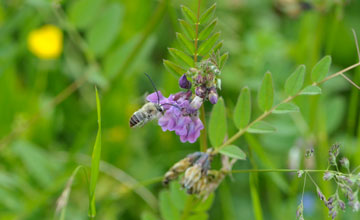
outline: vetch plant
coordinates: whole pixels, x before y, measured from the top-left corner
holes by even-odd
[[[358,88],[356,84],[343,74],[360,65],[360,56],[356,36],[354,32],[359,62],[327,77],[332,61],[330,56],[323,57],[310,71],[312,84],[304,85],[306,72],[306,65],[300,65],[287,79],[284,86],[284,91],[286,95],[283,100],[275,104],[275,95],[272,72],[266,72],[258,91],[257,102],[259,108],[263,113],[251,121],[251,102],[250,91],[247,86],[242,89],[235,107],[233,119],[235,126],[240,130],[228,138],[226,118],[226,110],[224,101],[219,94],[221,89],[221,71],[228,57],[228,53],[221,53],[222,41],[219,42],[220,32],[215,31],[217,19],[213,17],[216,6],[215,4],[201,14],[199,10],[195,13],[185,6],[180,6],[185,19],[178,19],[183,32],[175,34],[182,48],[169,48],[169,52],[175,61],[164,60],[165,67],[171,72],[179,76],[179,87],[185,90],[165,98],[161,94],[160,99],[172,104],[167,107],[164,114],[159,118],[158,123],[164,131],[175,131],[182,142],[195,143],[200,135],[200,151],[190,154],[173,165],[165,175],[163,179],[163,184],[168,186],[171,181],[178,179],[183,189],[189,194],[194,194],[202,201],[215,191],[226,175],[233,173],[250,172],[298,172],[298,177],[304,176],[304,191],[307,176],[315,185],[318,196],[329,210],[329,215],[334,219],[340,210],[344,210],[345,204],[339,197],[338,191],[327,199],[310,175],[309,172],[324,172],[324,180],[334,179],[345,195],[354,211],[359,210],[359,203],[357,199],[357,190],[352,189],[357,183],[358,174],[344,174],[339,171],[321,170],[289,170],[285,169],[263,170],[232,170],[233,164],[238,160],[246,160],[246,154],[232,143],[246,133],[264,134],[276,131],[274,127],[263,120],[272,114],[283,114],[300,111],[299,107],[291,102],[295,97],[306,95],[319,95],[322,91],[319,85],[335,77],[340,75]],[[208,131],[211,147],[209,149],[207,143],[205,111],[203,105],[207,101],[214,105],[210,117]],[[337,167],[338,145],[334,145],[329,152],[329,165]],[[211,168],[211,161],[221,153],[222,168],[218,170]],[[304,219],[303,213],[304,207],[302,198],[296,214],[298,219]],[[157,98],[155,92],[147,97],[148,101],[156,103]],[[346,158],[341,160],[341,164],[349,170],[349,162]],[[307,159],[314,154],[314,150],[310,149],[306,153]]]
[[[299,178],[304,178],[302,197],[296,212],[297,219],[304,219],[304,195],[307,178],[313,183],[318,197],[327,208],[332,219],[345,209],[346,204],[357,212],[360,208],[358,193],[360,185],[360,172],[356,173],[357,168],[350,172],[350,161],[345,157],[339,160],[339,145],[335,144],[329,150],[329,166],[327,170],[293,169],[263,169],[233,170],[233,165],[239,160],[246,160],[247,154],[233,143],[246,133],[261,134],[271,133],[276,131],[275,127],[264,120],[272,114],[283,114],[295,112],[299,112],[300,108],[292,102],[297,96],[314,95],[321,95],[322,89],[318,86],[335,77],[341,76],[357,88],[356,84],[344,74],[360,65],[360,54],[355,32],[354,34],[359,62],[328,76],[332,60],[329,55],[325,56],[310,69],[311,84],[305,85],[306,65],[300,65],[287,78],[284,85],[284,92],[285,96],[281,99],[275,99],[275,92],[272,72],[266,71],[257,93],[257,104],[262,113],[254,118],[252,114],[251,90],[247,87],[242,88],[238,97],[233,113],[232,121],[238,130],[233,134],[228,134],[227,123],[227,110],[224,100],[221,96],[222,80],[221,82],[222,71],[229,54],[221,52],[223,43],[220,39],[220,32],[215,31],[218,21],[214,16],[216,7],[215,3],[201,14],[199,0],[196,14],[186,6],[180,6],[184,19],[178,19],[182,32],[176,34],[180,48],[169,48],[169,53],[173,60],[163,60],[165,68],[178,77],[179,91],[166,97],[162,92],[157,90],[146,98],[149,103],[157,107],[158,124],[163,131],[174,131],[179,138],[181,142],[195,143],[199,140],[200,149],[179,160],[167,171],[162,179],[163,185],[171,189],[160,192],[160,212],[164,220],[175,219],[207,219],[206,211],[210,208],[214,197],[214,193],[226,176],[236,173],[281,172],[295,172]],[[95,190],[99,169],[101,146],[100,141],[101,135],[100,106],[97,94],[99,128],[92,160],[89,194],[90,201],[89,216],[95,217]],[[331,195],[325,195],[310,174],[314,172],[323,173],[323,181],[335,181],[337,188],[335,193]],[[212,110],[207,123],[204,105],[208,101],[212,106]],[[304,153],[306,158],[312,157],[316,153],[312,147]],[[215,167],[212,163],[218,157],[221,161],[220,169]],[[63,201],[67,201],[69,186],[63,196]],[[257,193],[256,188],[251,188],[252,197],[256,197]],[[254,165],[250,149],[249,157]],[[250,181],[254,181],[254,177],[250,174]],[[152,114],[147,120],[155,118]],[[261,213],[256,217],[261,219]],[[173,205],[172,199],[177,200]],[[259,200],[252,203],[259,204]],[[138,121],[129,121],[134,124]],[[341,167],[347,172],[342,172]]]

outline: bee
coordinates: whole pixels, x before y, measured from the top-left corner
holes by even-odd
[[[148,102],[142,106],[142,107],[131,116],[129,123],[130,127],[141,127],[145,125],[148,122],[152,120],[160,117],[164,114],[164,110],[163,105],[171,105],[177,107],[179,107],[168,103],[166,103],[160,104],[160,98],[158,92],[158,91],[155,86],[149,75],[145,73],[145,74],[150,81],[157,95],[158,100],[157,103]]]
[[[141,127],[149,121],[154,120],[152,119],[158,118],[163,114],[164,110],[164,109],[160,104],[156,103],[149,102],[145,104],[144,104],[139,110],[134,113],[130,119],[130,127]]]

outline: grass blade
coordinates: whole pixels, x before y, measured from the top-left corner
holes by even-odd
[[[96,94],[97,115],[98,119],[98,130],[92,154],[91,167],[90,181],[89,192],[89,216],[90,218],[94,218],[96,214],[95,199],[95,191],[98,177],[99,173],[99,169],[101,153],[101,108],[100,101],[97,89],[95,86]]]

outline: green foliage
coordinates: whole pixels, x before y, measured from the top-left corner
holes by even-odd
[[[241,91],[241,92],[238,98],[234,111],[234,122],[237,128],[239,129],[243,128],[247,126],[250,120],[251,116],[251,101],[250,92],[248,87],[244,87]]]
[[[300,65],[287,79],[285,83],[285,93],[290,96],[293,96],[297,94],[301,89],[303,85],[305,76],[306,69],[305,65]]]
[[[179,14],[194,32],[196,28],[197,1],[182,2],[186,7],[179,9],[178,2],[141,0],[133,1],[93,0],[60,1],[32,0],[28,1],[0,1],[0,122],[0,219],[54,219],[57,200],[65,189],[74,167],[83,165],[90,172],[91,153],[97,133],[93,83],[102,88],[101,108],[102,114],[102,145],[101,160],[105,166],[100,166],[96,188],[96,219],[125,219],[164,220],[160,211],[162,191],[168,192],[167,210],[175,209],[180,220],[189,198],[179,184],[166,188],[161,185],[161,176],[177,161],[189,154],[199,150],[199,144],[181,143],[177,135],[170,132],[162,132],[155,120],[140,129],[129,129],[129,117],[144,104],[143,94],[154,92],[151,85],[143,75],[144,71],[150,75],[159,91],[165,96],[179,91],[177,80],[169,72],[179,76],[186,72],[191,63],[194,67],[194,56],[203,44],[221,30],[221,37],[204,56],[197,55],[197,63],[214,55],[221,70],[222,90],[217,91],[226,101],[226,119],[234,120],[234,125],[226,126],[229,139],[239,131],[235,118],[246,119],[246,111],[235,103],[241,89],[248,85],[253,104],[266,70],[273,72],[273,88],[285,88],[274,96],[273,107],[300,91],[302,96],[290,101],[298,107],[281,104],[272,113],[260,111],[254,107],[250,109],[251,118],[245,126],[265,114],[267,123],[257,122],[233,143],[250,150],[258,169],[297,167],[302,168],[304,161],[296,151],[311,143],[316,145],[314,164],[326,165],[329,143],[344,143],[341,156],[346,156],[354,167],[360,163],[359,120],[359,92],[340,75],[320,85],[316,83],[329,74],[325,64],[312,68],[322,54],[329,54],[332,58],[331,68],[334,72],[348,67],[356,58],[354,42],[350,35],[349,24],[358,24],[360,1],[327,1],[325,8],[320,1],[308,1],[313,7],[305,12],[298,11],[298,15],[289,15],[277,4],[259,4],[253,1],[243,1],[241,5],[218,1],[219,12],[215,14],[216,5],[208,1],[201,1],[198,42],[195,50],[195,38],[190,38],[176,20]],[[232,173],[233,180],[226,177],[218,190],[204,204],[195,198],[187,207],[192,207],[185,219],[255,219],[261,216],[266,219],[293,219],[302,182],[296,176],[282,173],[262,173],[257,176],[237,173]],[[52,24],[60,28],[63,36],[62,54],[58,57],[50,60],[40,59],[28,50],[28,35],[45,24]],[[88,219],[88,179],[90,175],[79,171],[72,185],[64,219]],[[321,203],[317,200],[316,207],[307,218],[325,219],[329,216],[320,207]],[[360,81],[359,68],[346,73],[347,77],[359,85]],[[205,122],[208,133],[212,105],[205,101]],[[359,215],[347,209],[339,219],[360,219]],[[319,186],[328,197],[331,191],[331,184],[319,182]],[[251,169],[247,161],[238,161],[233,169]],[[211,170],[219,168],[220,159],[218,154],[213,161]],[[302,112],[288,116],[274,114],[298,111]],[[306,192],[311,193],[312,189],[307,178]],[[306,64],[308,75],[302,65],[295,69],[298,64]],[[218,49],[230,52],[217,54]],[[313,176],[317,182],[322,176]],[[317,98],[304,95],[320,95]],[[357,25],[352,26],[359,33]]]
[[[271,133],[276,131],[276,129],[268,123],[267,123],[263,121],[259,121],[251,125],[247,131],[249,133],[259,133],[257,134]]]
[[[121,19],[122,9],[119,4],[113,3],[115,4],[108,5],[103,11],[101,16],[94,23],[87,34],[87,37],[89,44],[90,49],[97,55],[101,55],[105,53],[107,49],[108,49],[115,39],[121,26]]]
[[[165,190],[161,191],[159,196],[160,212],[162,219],[166,220],[181,219],[208,219],[208,216],[206,212],[210,209],[214,200],[214,195],[212,194],[205,200],[198,199],[191,195],[186,194],[184,190],[182,190],[180,184],[176,182],[171,182],[169,190]]]
[[[323,80],[326,76],[329,71],[331,64],[331,58],[330,56],[326,56],[319,61],[318,61],[312,69],[311,76],[312,81],[315,82],[319,82]]]
[[[166,68],[172,73],[176,75],[180,75],[180,76],[184,74],[187,71],[184,68],[168,60],[163,60],[163,63]]]
[[[95,198],[95,191],[99,174],[100,161],[101,157],[101,108],[100,101],[97,89],[95,87],[96,95],[97,116],[98,118],[98,130],[92,154],[91,167],[90,177],[89,190],[89,216],[91,217],[95,217],[96,213]]]
[[[183,5],[181,5],[181,9],[183,16],[188,20],[186,21],[193,23],[191,24],[195,24],[197,21],[195,14],[187,7]]]
[[[74,2],[69,9],[69,18],[72,23],[78,28],[82,29],[86,28],[91,25],[91,24],[95,19],[93,15],[98,13],[101,7],[103,0],[77,0],[79,1],[74,1]]]
[[[295,112],[299,112],[299,107],[292,103],[284,103],[280,104],[276,109],[274,109],[273,113],[277,114],[281,114]]]
[[[321,94],[321,88],[317,86],[310,85],[310,86],[305,87],[300,93],[300,95],[316,95]]]
[[[219,152],[224,155],[229,156],[229,157],[241,160],[245,160],[246,158],[246,154],[238,147],[234,145],[229,145],[220,149]]]
[[[221,145],[225,138],[227,131],[227,125],[225,111],[225,106],[223,98],[219,98],[218,102],[214,105],[211,114],[209,122],[209,129],[208,133],[209,135],[210,141],[213,147],[217,147]]]
[[[270,72],[267,72],[264,77],[261,85],[259,90],[258,97],[258,104],[261,110],[263,111],[267,111],[271,109],[273,105],[274,95],[274,90],[273,85],[272,76]]]

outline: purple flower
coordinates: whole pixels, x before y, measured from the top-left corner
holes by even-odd
[[[213,87],[210,89],[209,98],[208,96],[209,101],[213,104],[216,104],[218,100],[218,95],[215,87]]]
[[[163,131],[174,131],[180,138],[181,142],[188,142],[193,143],[197,140],[200,135],[200,131],[204,128],[203,124],[198,117],[198,108],[200,108],[201,104],[195,107],[190,105],[191,90],[187,92],[181,92],[171,95],[167,98],[163,97],[159,91],[160,102],[163,106],[166,112],[159,118],[158,123],[162,128]],[[147,98],[148,101],[155,103],[159,102],[158,101],[156,94],[152,93]]]
[[[184,89],[190,89],[192,85],[191,83],[187,78],[185,74],[184,74],[180,77],[179,82],[179,86]]]

